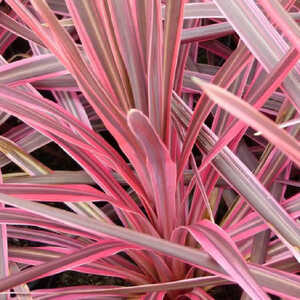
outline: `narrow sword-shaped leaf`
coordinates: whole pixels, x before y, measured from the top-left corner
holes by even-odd
[[[228,284],[229,282],[216,276],[204,276],[200,278],[195,278],[163,283],[149,284],[137,286],[129,287],[125,287],[101,288],[98,286],[84,286],[61,288],[47,289],[32,291],[33,294],[38,295],[42,293],[45,294],[48,292],[53,293],[53,295],[49,295],[46,299],[53,299],[53,297],[60,295],[66,295],[74,293],[80,293],[88,295],[92,295],[97,293],[101,294],[102,292],[104,295],[115,292],[116,294],[123,295],[131,295],[144,293],[149,292],[168,291],[177,290],[196,287],[198,286],[213,285],[224,284]]]
[[[168,148],[169,148],[171,128],[171,103],[172,91],[174,82],[175,74],[175,70],[180,43],[180,37],[182,29],[183,23],[183,9],[185,0],[180,1],[168,1],[166,8],[166,21],[164,34],[163,47],[163,77],[162,75],[163,83],[163,112],[161,118],[162,123],[163,121],[163,139]]]
[[[224,23],[220,23],[209,25],[192,28],[182,30],[181,38],[181,42],[184,43],[188,43],[198,41],[198,42],[202,42],[212,40],[226,36],[231,34],[235,32],[229,23],[225,22]]]
[[[68,202],[77,201],[96,201],[100,199],[107,201],[112,197],[88,185],[48,185],[38,184],[34,185],[30,184],[2,184],[0,187],[1,192],[7,194],[11,194],[17,196],[23,195],[23,198],[38,201],[64,201]]]
[[[2,65],[0,68],[0,79],[1,83],[11,85],[9,86],[14,86],[38,80],[46,79],[64,75],[69,73],[59,61],[56,57],[51,54],[45,54],[43,55],[35,56],[7,64]]]
[[[14,142],[22,149],[27,153],[29,153],[33,151],[42,147],[50,142],[50,139],[49,139],[43,135],[29,127],[29,126],[24,125],[26,126],[21,125],[20,127],[14,127],[13,130],[6,132],[3,136]],[[0,154],[0,166],[2,167],[8,164],[10,161],[4,154]]]
[[[237,247],[227,234],[218,226],[204,219],[202,222],[190,226],[186,228],[200,244],[219,264],[225,270],[235,279],[248,295],[255,299],[270,299],[260,286],[254,279],[249,271],[249,270],[244,259],[240,253]]]
[[[47,220],[46,218],[38,217],[36,215],[25,212],[18,209],[5,208],[5,210],[0,208],[0,224],[23,225],[29,225],[36,226],[57,232],[67,233],[69,234],[81,236],[93,240],[97,240],[97,238],[93,235],[73,229],[67,226],[55,223],[55,222]]]
[[[106,257],[81,265],[75,266],[72,270],[83,273],[106,276],[110,276],[122,278],[135,284],[144,284],[148,283],[150,279],[139,272],[135,265],[131,264],[123,258],[117,254]],[[60,258],[63,256],[72,254],[74,251],[78,251],[79,247],[69,249],[61,247],[46,247],[9,247],[9,257],[11,261],[34,266],[44,263],[52,262],[56,259]],[[84,249],[84,247],[89,246],[89,244],[85,244],[80,247],[80,249]]]
[[[210,2],[201,2],[199,3],[185,3],[184,8],[184,19],[195,18],[222,18],[223,16],[221,12],[219,10],[214,3]]]
[[[154,0],[153,3],[151,18],[150,23],[148,26],[149,35],[148,48],[147,66],[148,84],[148,102],[149,118],[153,127],[155,128],[160,138],[164,138],[164,133],[163,114],[164,108],[162,99],[163,95],[163,82],[162,75],[163,77],[162,66],[163,40],[163,36],[161,20],[160,15],[160,0]],[[152,1],[144,1],[148,3],[148,5]]]
[[[58,232],[53,232],[42,230],[27,228],[18,227],[9,225],[7,229],[8,235],[9,237],[18,238],[24,238],[25,240],[36,241],[50,245],[57,246],[64,248],[77,249],[87,244],[86,242],[77,239]]]
[[[131,246],[127,246],[123,243],[118,242],[110,240],[103,240],[103,241],[96,243],[79,250],[75,251],[71,254],[60,257],[62,258],[55,259],[47,263],[35,266],[29,269],[23,271],[16,274],[12,274],[4,279],[0,280],[0,290],[4,291],[17,285],[31,281],[35,279],[40,278],[54,274],[63,271],[67,269],[72,269],[73,266],[77,266],[97,259],[103,257],[112,255],[129,247],[135,248]]]
[[[32,31],[9,16],[1,11],[0,12],[0,26],[12,32],[18,36],[19,36],[32,41],[42,46],[43,46],[43,43]]]
[[[200,175],[200,172],[198,172],[195,160],[193,156],[191,158],[192,164],[192,168],[193,168],[195,173],[196,179],[198,185],[203,199],[209,216],[212,223],[213,222],[214,224],[214,217],[210,204],[209,200],[206,194],[205,188]]]
[[[285,131],[282,129],[277,127],[277,125],[269,119],[260,113],[254,108],[247,103],[243,101],[239,98],[227,91],[215,85],[209,84],[204,82],[197,78],[193,78],[194,82],[201,86],[210,97],[214,101],[220,105],[224,109],[235,115],[236,117],[241,118],[250,125],[255,128],[259,131],[263,132],[267,138],[290,158],[300,167],[300,143],[298,142]]]
[[[175,225],[175,221],[174,216],[176,216],[175,200],[176,182],[176,168],[175,164],[171,159],[168,151],[158,136],[155,132],[146,118],[139,110],[131,110],[128,115],[128,122],[131,129],[141,144],[146,154],[147,160],[147,168],[150,176],[155,199],[159,225],[158,226],[165,237],[169,237]]]
[[[24,151],[18,146],[9,140],[3,137],[0,137],[0,151],[4,153],[10,160],[14,162],[22,169],[28,174],[31,175],[37,174],[39,175],[49,173],[52,171],[49,169],[33,157]]]
[[[27,176],[23,173],[16,174],[13,176],[4,175],[3,182],[6,183],[13,183],[18,184],[16,183],[39,184],[95,184],[94,180],[84,171],[53,171],[53,173],[51,174],[36,176],[31,177]]]

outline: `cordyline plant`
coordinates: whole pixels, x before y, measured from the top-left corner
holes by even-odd
[[[300,215],[300,195],[297,191],[297,168],[300,164],[299,125],[300,99],[300,33],[297,23],[300,19],[300,2],[296,0],[226,0],[202,1],[167,0],[7,0],[1,2],[0,23],[0,120],[2,126],[0,140],[0,167],[12,162],[22,169],[21,173],[2,172],[0,190],[0,299],[8,299],[12,296],[23,299],[213,299],[215,290],[224,299],[227,285],[240,286],[242,292],[230,295],[230,299],[271,299],[272,295],[285,299],[300,299],[300,229],[298,219]],[[73,269],[79,278],[83,274],[120,278],[117,284],[89,285],[40,286],[34,289],[32,282]],[[53,141],[81,167],[82,171],[52,170],[29,153]],[[20,59],[7,55],[17,39],[29,44],[29,49],[18,54]],[[12,116],[18,119],[7,129],[6,121]]]

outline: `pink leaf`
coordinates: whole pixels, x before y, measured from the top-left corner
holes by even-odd
[[[147,167],[151,181],[155,199],[159,224],[158,225],[161,231],[165,236],[169,236],[175,225],[175,218],[176,214],[175,205],[176,177],[176,168],[175,164],[171,159],[168,151],[154,130],[149,122],[143,114],[137,110],[131,110],[128,115],[128,122],[131,129],[137,138],[146,153],[147,160]]]
[[[163,123],[164,141],[169,149],[170,138],[171,120],[171,100],[176,68],[177,58],[179,50],[180,42],[180,37],[182,29],[183,23],[183,10],[184,4],[186,0],[180,1],[168,1],[166,8],[166,16],[163,47],[164,45],[163,56],[163,113],[161,119]]]
[[[215,260],[228,272],[253,299],[270,299],[251,275],[244,259],[240,253],[237,247],[227,234],[218,226],[208,221],[205,220],[200,223],[187,227],[188,230],[200,244],[211,256]]]
[[[272,143],[276,146],[290,158],[298,165],[300,166],[300,143],[298,142],[286,132],[269,119],[260,113],[254,108],[234,95],[223,89],[215,85],[209,84],[196,78],[193,78],[194,82],[201,86],[213,101],[217,103],[223,108],[250,125],[257,130],[262,132],[269,140]]]
[[[0,290],[4,291],[17,285],[31,281],[35,279],[55,274],[64,270],[71,269],[75,266],[81,265],[99,258],[112,255],[127,248],[123,243],[118,242],[114,242],[110,240],[104,240],[74,252],[71,254],[60,257],[62,258],[55,259],[47,263],[39,265],[15,274],[9,276],[4,279],[0,280]]]

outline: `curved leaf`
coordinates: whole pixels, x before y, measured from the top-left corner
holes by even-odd
[[[217,261],[220,266],[226,270],[247,293],[250,296],[254,299],[270,299],[257,282],[252,276],[247,266],[246,262],[240,253],[237,247],[227,234],[218,226],[206,220],[205,220],[197,224],[185,228],[194,236],[194,237],[206,251],[210,254],[213,259]]]
[[[175,226],[176,218],[175,220],[176,212],[175,200],[176,184],[176,165],[171,159],[168,151],[154,130],[146,117],[138,110],[131,110],[128,114],[128,122],[132,132],[136,135],[137,139],[141,144],[146,154],[147,159],[146,164],[151,180],[155,203],[156,205],[158,220],[158,225],[161,231],[166,237],[170,236],[172,231]]]
[[[123,243],[111,241],[112,240],[105,240],[89,246],[88,246],[73,253],[51,261],[47,263],[35,266],[31,268],[15,274],[10,275],[4,279],[0,280],[0,290],[4,291],[13,287],[17,285],[25,283],[33,280],[39,278],[55,274],[64,270],[72,269],[73,266],[77,266],[98,259],[98,258],[112,255],[127,248]]]

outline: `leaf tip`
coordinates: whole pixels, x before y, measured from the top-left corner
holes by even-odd
[[[130,109],[127,113],[127,120],[128,120],[138,113],[139,113],[139,110],[138,110],[134,108]]]
[[[207,83],[203,80],[197,77],[193,76],[191,76],[191,80],[202,88],[204,89],[207,85]]]
[[[193,82],[198,84],[201,85],[203,81],[200,79],[194,76],[191,76],[191,79]]]
[[[130,109],[127,114],[127,122],[130,128],[132,129],[139,123],[144,119],[144,115],[143,114],[140,110],[136,109],[132,108],[134,109]]]

